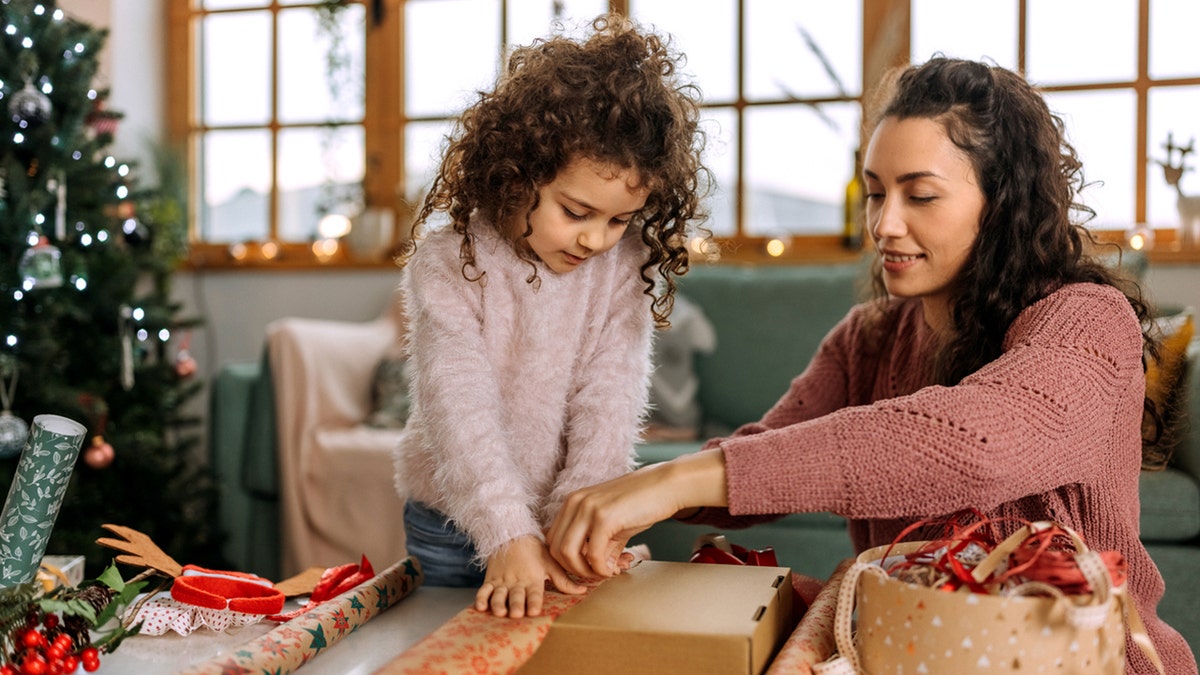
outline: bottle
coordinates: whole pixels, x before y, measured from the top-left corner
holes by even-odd
[[[861,176],[861,164],[860,149],[855,149],[854,154],[853,171],[845,189],[845,200],[843,212],[843,226],[842,243],[845,248],[851,250],[860,250],[862,245],[863,207],[864,192]]]

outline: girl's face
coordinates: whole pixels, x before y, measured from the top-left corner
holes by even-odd
[[[554,272],[564,274],[574,270],[591,258],[603,254],[615,246],[623,235],[631,218],[644,207],[650,191],[638,185],[636,175],[633,171],[585,159],[575,159],[563,168],[551,182],[539,188],[539,204],[529,217],[532,233],[523,240],[532,252]],[[517,231],[524,232],[523,224]]]
[[[881,259],[883,280],[889,294],[895,297],[922,297],[926,322],[936,329],[946,326],[949,318],[948,298],[952,283],[962,268],[978,235],[981,217],[986,201],[968,157],[949,139],[942,124],[932,119],[910,118],[904,120],[888,117],[881,122],[872,135],[863,161],[867,196],[866,223]]]

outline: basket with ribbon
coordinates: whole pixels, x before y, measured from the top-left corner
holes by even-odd
[[[1003,671],[1108,674],[1125,673],[1126,628],[1161,674],[1163,669],[1125,587],[1126,565],[1120,553],[1090,551],[1081,537],[1070,529],[1050,521],[1027,523],[999,543],[989,536],[992,522],[984,520],[965,526],[953,518],[947,537],[928,541],[900,541],[923,522],[908,529],[892,544],[863,551],[847,571],[839,592],[835,622],[837,654],[814,670],[825,675],[882,675],[886,673],[953,674]]]

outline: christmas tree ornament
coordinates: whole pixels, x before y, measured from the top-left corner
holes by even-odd
[[[198,368],[197,362],[190,352],[190,344],[191,334],[189,331],[185,336],[175,358],[175,370],[177,375],[181,378],[187,378],[195,374]]]
[[[97,435],[93,437],[91,444],[84,452],[84,462],[93,469],[100,470],[106,468],[111,465],[115,457],[115,452],[111,444],[105,441],[102,436]]]
[[[11,406],[17,383],[19,369],[15,358],[10,355],[6,354],[0,357],[0,458],[7,458],[19,455],[24,447],[29,434],[29,428],[27,423],[14,415],[11,411]]]
[[[61,263],[61,251],[49,242],[45,236],[40,236],[37,243],[23,253],[18,265],[18,273],[21,279],[24,290],[57,288],[63,284],[63,277]]]
[[[56,240],[60,242],[65,240],[67,231],[66,224],[66,188],[65,171],[60,171],[57,178],[52,178],[47,181],[47,189],[51,192],[55,194],[56,201],[55,212],[55,222],[54,235]]]
[[[27,78],[24,87],[11,95],[9,103],[9,111],[18,125],[31,126],[40,124],[49,119],[52,109],[52,104],[48,96],[34,86],[31,78]]]
[[[119,309],[119,330],[121,349],[121,366],[120,381],[123,388],[127,391],[131,390],[134,385],[133,324],[133,311],[129,305],[121,305]]]

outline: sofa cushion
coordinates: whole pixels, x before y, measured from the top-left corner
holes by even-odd
[[[650,380],[649,400],[651,405],[645,437],[651,440],[694,440],[701,432],[701,412],[697,396],[699,383],[695,370],[696,354],[711,353],[715,347],[716,337],[713,326],[700,308],[681,294],[676,294],[669,327],[655,334],[653,357],[654,368]]]
[[[859,280],[864,277],[861,264],[835,264],[745,268],[734,266],[695,267],[679,281],[680,291],[699,306],[716,328],[716,348],[709,354],[698,355],[696,368],[700,383],[699,398],[707,429],[702,434],[711,436],[710,429],[731,429],[758,419],[785,393],[792,379],[804,370],[823,337],[842,319],[859,298]]]
[[[1188,541],[1200,534],[1200,487],[1192,476],[1180,470],[1170,468],[1160,471],[1143,471],[1138,479],[1141,502],[1140,526],[1142,541]]]

